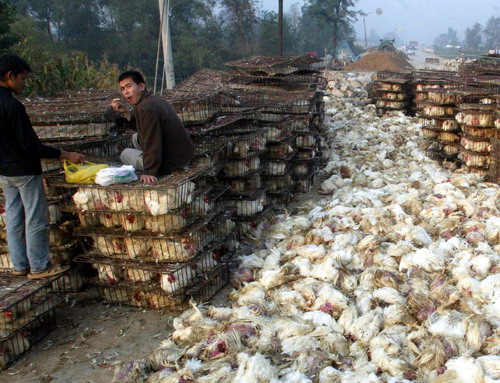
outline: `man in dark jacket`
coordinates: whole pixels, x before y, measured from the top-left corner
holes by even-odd
[[[121,74],[118,79],[121,92],[124,98],[135,107],[131,114],[123,104],[117,100],[113,100],[111,105],[114,111],[123,113],[130,122],[130,126],[138,132],[132,138],[134,148],[125,149],[121,155],[121,159],[124,164],[131,165],[144,173],[141,177],[141,181],[148,184],[156,184],[158,176],[165,175],[181,169],[189,165],[194,157],[194,146],[190,139],[189,134],[172,106],[164,99],[150,93],[146,88],[143,76],[138,71],[129,71]]]
[[[83,156],[78,153],[62,151],[42,144],[32,126],[23,104],[13,97],[12,93],[21,94],[25,87],[31,68],[25,61],[15,55],[0,56],[0,181],[3,187],[6,207],[6,227],[9,252],[14,268],[13,275],[28,275],[28,278],[35,279],[53,276],[64,271],[68,268],[50,264],[49,253],[49,223],[48,206],[42,177],[41,158],[53,158],[66,159],[72,162],[83,162]]]

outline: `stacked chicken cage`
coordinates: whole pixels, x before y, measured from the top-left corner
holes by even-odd
[[[190,298],[200,301],[206,301],[227,283],[227,268],[220,261],[234,229],[234,224],[231,220],[232,211],[222,210],[219,201],[221,191],[213,188],[206,180],[210,170],[207,166],[195,166],[188,170],[176,172],[160,179],[157,185],[145,185],[137,182],[107,186],[66,184],[63,180],[54,183],[54,188],[73,189],[72,199],[66,208],[78,214],[80,225],[74,232],[85,248],[85,253],[77,257],[77,261],[92,265],[97,271],[97,278],[91,281],[97,288],[102,299],[111,303],[120,303],[142,307],[163,308],[175,310],[184,308]]]
[[[428,91],[432,89],[440,89],[445,88],[450,81],[457,77],[457,73],[452,71],[434,70],[420,70],[412,72],[413,104],[413,113],[418,117],[422,117],[422,113],[426,105],[428,97]]]
[[[53,329],[56,323],[55,308],[62,301],[62,297],[57,291],[61,276],[37,281],[24,278],[14,277],[9,273],[0,273],[0,370],[5,369],[25,352],[29,350],[32,345],[39,341]]]
[[[317,161],[318,135],[316,128],[322,121],[324,110],[321,91],[327,83],[312,68],[313,60],[308,58],[261,57],[257,56],[225,64],[235,71],[228,83],[231,91],[227,98],[232,106],[244,104],[259,109],[258,118],[268,137],[268,152],[263,177],[268,199],[280,206],[285,206],[290,202],[296,183],[300,185],[296,191],[308,191],[316,172],[315,161]],[[301,154],[298,162],[294,161],[296,154]],[[298,153],[297,142],[302,152]]]
[[[456,120],[461,125],[460,151],[459,158],[469,171],[487,176],[491,174],[496,166],[495,153],[496,141],[500,136],[495,125],[499,108],[498,99],[500,95],[500,81],[497,76],[478,76],[470,77],[464,78],[462,86],[457,90],[457,94],[460,98]]]
[[[64,150],[80,152],[88,156],[105,157],[110,157],[117,154],[117,147],[126,146],[129,142],[129,135],[122,136],[119,131],[113,129],[116,125],[115,117],[109,105],[115,93],[107,91],[68,93],[65,97],[36,99],[25,101],[27,111],[35,131],[42,141],[47,144]],[[46,172],[57,171],[62,167],[59,159],[51,160],[43,159],[41,168]]]
[[[114,115],[110,110],[109,105],[115,93],[103,91],[89,91],[87,92],[69,93],[61,97],[27,99],[23,101],[35,131],[43,142],[48,145],[69,151],[77,151],[85,154],[87,158],[98,157],[112,157],[119,154],[119,145],[126,146],[129,141],[129,136],[120,134],[111,130],[115,125]],[[51,263],[56,264],[73,266],[73,259],[80,251],[78,243],[72,236],[72,231],[74,224],[74,216],[65,212],[61,208],[61,200],[66,197],[63,191],[54,192],[47,186],[46,190],[49,203],[49,211],[50,231],[49,238]],[[83,274],[75,267],[70,273],[64,275],[65,280],[64,287],[71,291],[78,291],[83,287],[84,281]],[[61,161],[57,159],[42,159],[42,169],[44,173],[45,185],[49,185],[52,177],[57,175],[61,169]],[[1,247],[0,252],[0,269],[9,270],[13,269],[6,247]],[[3,229],[4,223],[0,219],[0,235],[4,237]]]
[[[415,73],[416,93],[420,99],[415,100],[415,107],[417,115],[420,119],[423,137],[428,141],[428,146],[426,152],[429,157],[438,161],[456,161],[459,151],[459,140],[460,126],[455,120],[457,97],[456,90],[460,82],[456,74],[446,71],[421,71]]]
[[[377,74],[377,80],[375,84],[376,95],[375,100],[377,115],[381,116],[390,115],[398,112],[402,112],[409,115],[411,112],[412,86],[411,88],[411,73],[401,72],[384,71]]]
[[[49,241],[50,246],[49,253],[51,264],[73,266],[73,260],[79,252],[80,248],[77,242],[72,235],[73,222],[71,216],[61,210],[60,201],[61,196],[55,197],[49,193],[48,197],[49,201],[49,220],[50,224]],[[0,272],[10,272],[14,270],[9,253],[6,238],[5,224],[6,222],[5,216],[4,201],[0,199]],[[78,291],[83,287],[84,281],[84,276],[76,269],[74,269],[64,275],[64,283],[60,286],[65,288],[67,292],[74,292]]]

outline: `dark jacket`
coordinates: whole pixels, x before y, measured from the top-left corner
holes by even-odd
[[[23,104],[12,96],[12,92],[6,87],[0,86],[0,175],[7,176],[14,176],[37,175],[42,173],[40,158],[59,158],[61,153],[59,149],[50,147],[43,144],[33,129],[30,121]]]
[[[160,97],[156,96],[145,90],[142,94],[140,101],[136,104],[131,118],[130,125],[133,129],[137,130],[139,143],[143,151],[143,159],[144,173],[149,175],[158,176],[168,174],[180,169],[190,164],[194,156],[194,146],[190,139],[188,131],[184,127],[182,122],[173,108],[166,100]]]

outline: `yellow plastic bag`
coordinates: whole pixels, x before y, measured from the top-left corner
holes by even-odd
[[[75,164],[65,160],[63,162],[63,167],[65,171],[65,176],[66,182],[70,183],[85,184],[92,184],[95,182],[95,178],[98,171],[109,166],[106,164],[97,164],[90,162],[85,162],[81,164]]]

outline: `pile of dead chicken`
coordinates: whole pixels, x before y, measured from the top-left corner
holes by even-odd
[[[500,249],[500,187],[471,174],[447,171],[427,158],[421,148],[420,127],[406,117],[377,118],[371,106],[360,108],[341,98],[327,97],[325,130],[330,152],[321,188],[325,198],[304,204],[301,215],[281,216],[265,235],[266,248],[244,257],[234,278],[241,286],[230,294],[231,307],[193,307],[174,320],[175,333],[145,360],[130,361],[117,372],[116,382],[281,383],[335,382],[346,383],[388,383],[421,382],[488,383],[500,380],[500,276],[497,272]]]

